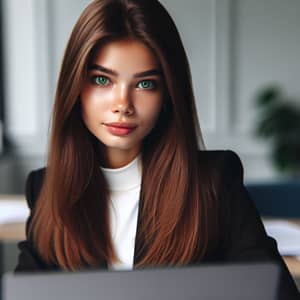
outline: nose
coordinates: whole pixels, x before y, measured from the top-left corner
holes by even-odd
[[[134,113],[134,109],[130,93],[130,88],[124,83],[125,84],[120,84],[116,89],[116,90],[112,107],[112,112],[127,115],[131,115]]]

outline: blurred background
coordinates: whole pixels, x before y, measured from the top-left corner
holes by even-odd
[[[300,103],[300,39],[299,35],[300,21],[300,0],[295,0],[161,0],[174,18],[182,37],[190,60],[200,122],[207,149],[232,149],[240,155],[245,169],[245,182],[250,185],[259,183],[299,182],[299,158],[300,154],[299,141],[299,119],[297,113]],[[64,49],[72,27],[83,9],[90,1],[86,0],[1,0],[1,32],[0,65],[1,76],[0,89],[0,194],[23,194],[25,178],[30,170],[45,165],[50,125],[50,119],[57,78]]]
[[[300,224],[300,61],[299,57],[300,49],[300,0],[161,0],[175,20],[182,37],[190,62],[200,123],[207,149],[232,149],[240,155],[244,168],[245,184],[262,216],[293,218]],[[0,218],[5,217],[3,211],[10,213],[20,209],[20,216],[27,209],[24,199],[25,180],[30,170],[44,166],[46,161],[52,108],[56,83],[65,46],[72,27],[89,0],[0,0],[0,205]],[[18,256],[16,241],[24,238],[24,219],[18,225],[4,219],[0,223],[0,240],[13,242],[0,244],[0,270],[13,270]],[[298,241],[296,253],[281,252],[288,255],[300,255],[300,228],[292,239]],[[300,262],[289,264],[294,276],[300,278]],[[15,206],[8,206],[14,202]]]

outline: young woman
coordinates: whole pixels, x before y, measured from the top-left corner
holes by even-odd
[[[83,12],[73,30],[64,55],[55,100],[52,123],[52,128],[47,168],[30,172],[26,185],[26,196],[31,212],[27,225],[27,240],[18,244],[21,251],[16,271],[67,270],[73,271],[89,268],[129,269],[151,266],[167,266],[197,264],[204,262],[277,261],[282,267],[281,293],[286,297],[299,294],[277,250],[276,242],[266,234],[258,214],[243,185],[243,169],[239,158],[233,151],[205,151],[197,118],[187,57],[176,27],[168,13],[157,0],[94,0]]]

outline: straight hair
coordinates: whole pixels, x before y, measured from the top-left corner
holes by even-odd
[[[196,111],[189,66],[185,50],[174,22],[164,7],[156,0],[94,0],[83,12],[74,27],[66,48],[58,80],[52,117],[52,124],[45,178],[29,226],[29,233],[41,257],[50,264],[54,264],[65,270],[77,270],[88,267],[97,267],[100,261],[111,263],[118,261],[111,237],[109,214],[109,196],[108,185],[100,168],[100,162],[104,155],[95,136],[90,133],[83,122],[81,113],[80,94],[87,75],[88,65],[96,51],[105,43],[121,39],[133,39],[146,45],[156,56],[162,68],[166,89],[162,110],[155,126],[143,142],[141,156],[143,165],[138,227],[136,239],[139,243],[136,267],[180,265],[190,264],[206,256],[214,249],[218,235],[217,213],[215,187],[217,174],[213,174],[205,160],[197,152],[205,150]]]

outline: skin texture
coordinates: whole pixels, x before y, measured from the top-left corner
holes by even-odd
[[[83,121],[90,132],[97,138],[104,149],[107,159],[103,166],[110,168],[119,168],[126,165],[131,161],[139,154],[144,137],[147,136],[155,125],[161,110],[163,101],[163,80],[159,63],[156,57],[150,49],[141,42],[127,39],[109,42],[98,49],[89,67],[88,75],[80,96],[81,100],[82,113]],[[140,74],[151,70],[154,71],[147,74]],[[120,124],[111,124],[116,122]]]

